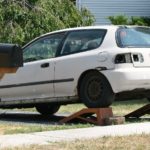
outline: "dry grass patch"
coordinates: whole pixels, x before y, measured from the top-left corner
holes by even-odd
[[[70,150],[68,149],[75,150],[107,150],[111,149],[112,150],[125,150],[129,149],[142,150],[148,150],[150,149],[150,145],[149,140],[150,142],[150,136],[148,135],[140,135],[142,136],[138,136],[122,137],[107,137],[96,139],[89,140],[83,141],[79,141],[79,140],[74,142],[70,144],[69,142],[67,143],[62,143],[64,150]]]
[[[128,150],[126,149],[133,150],[149,150],[150,148],[150,135],[134,135],[134,136],[116,137],[105,137],[96,139],[82,140],[77,140],[73,142],[65,142],[55,143],[51,143],[47,145],[40,146],[34,145],[28,147],[24,147],[5,149],[6,150]]]
[[[0,124],[0,135],[1,135],[5,134],[5,130],[8,128],[9,130],[10,128],[14,130],[17,128],[14,126],[12,126],[7,124],[3,125],[5,124]]]

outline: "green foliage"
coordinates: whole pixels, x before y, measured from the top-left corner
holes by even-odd
[[[150,17],[131,17],[131,19],[130,24],[133,25],[147,26],[150,26]]]
[[[80,26],[86,26],[91,25],[95,21],[93,16],[88,10],[84,8],[79,11],[73,3],[69,0],[0,0],[0,42],[2,42],[17,43],[22,45],[26,43],[36,37],[44,33],[60,29],[73,27]]]
[[[109,16],[108,18],[111,22],[112,24],[117,25],[121,25],[128,24],[128,18],[125,16],[120,15],[118,16]]]
[[[135,17],[131,16],[133,17],[129,17],[122,15],[118,15],[120,16],[111,16],[107,18],[111,21],[112,24],[117,25],[135,25],[146,26],[150,26],[150,17],[137,17],[133,16]]]

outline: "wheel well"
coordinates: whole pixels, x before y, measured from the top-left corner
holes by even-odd
[[[93,68],[92,70],[88,70],[82,73],[78,81],[77,90],[78,91],[78,94],[80,96],[79,91],[80,91],[80,84],[81,84],[82,80],[86,74],[91,73],[91,72],[95,72],[96,73],[102,74],[108,82],[110,84],[109,81],[107,79],[102,73],[100,73],[98,70],[94,70]],[[112,89],[111,85],[110,86],[111,88]],[[113,91],[113,90],[112,90]]]

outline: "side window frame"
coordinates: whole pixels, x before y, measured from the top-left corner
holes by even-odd
[[[23,55],[25,51],[30,50],[27,48],[33,45],[37,42],[43,39],[45,39],[51,36],[56,35],[62,34],[64,37],[63,36],[56,50],[54,57],[51,57],[54,58],[56,57],[59,50],[62,46],[64,40],[66,36],[67,32],[60,32],[58,33],[54,33],[42,36],[39,37],[33,40],[27,44],[23,47]],[[25,61],[24,59],[24,63],[33,62],[31,61]],[[43,60],[45,59],[40,59],[38,60],[34,60],[37,61]],[[51,59],[51,58],[47,58],[50,59]]]
[[[92,50],[96,49],[95,48],[93,49],[89,49],[82,51],[75,52],[67,54],[61,54],[61,52],[66,40],[68,37],[70,33],[76,32],[91,31],[104,31],[104,35],[101,41],[97,47],[97,48],[101,46],[104,40],[107,33],[107,29],[84,29],[82,30],[68,31],[64,39],[63,38],[63,42],[60,49],[59,50],[56,57],[60,57],[64,56],[69,55],[80,53]]]
[[[124,29],[128,28],[126,27],[119,27],[116,31],[115,37],[117,46],[121,48],[125,48],[125,46],[123,46],[120,38],[120,34],[119,36],[121,30]]]

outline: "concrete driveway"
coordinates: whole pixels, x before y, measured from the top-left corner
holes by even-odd
[[[150,134],[150,122],[147,122],[143,123],[135,123],[123,125],[104,126],[87,128],[78,129],[74,129],[51,131],[41,132],[26,134],[5,135],[0,136],[0,148],[10,147],[14,147],[18,146],[36,144],[48,144],[51,142],[67,141],[71,140],[82,139],[97,138],[107,136],[124,136],[138,134]]]

